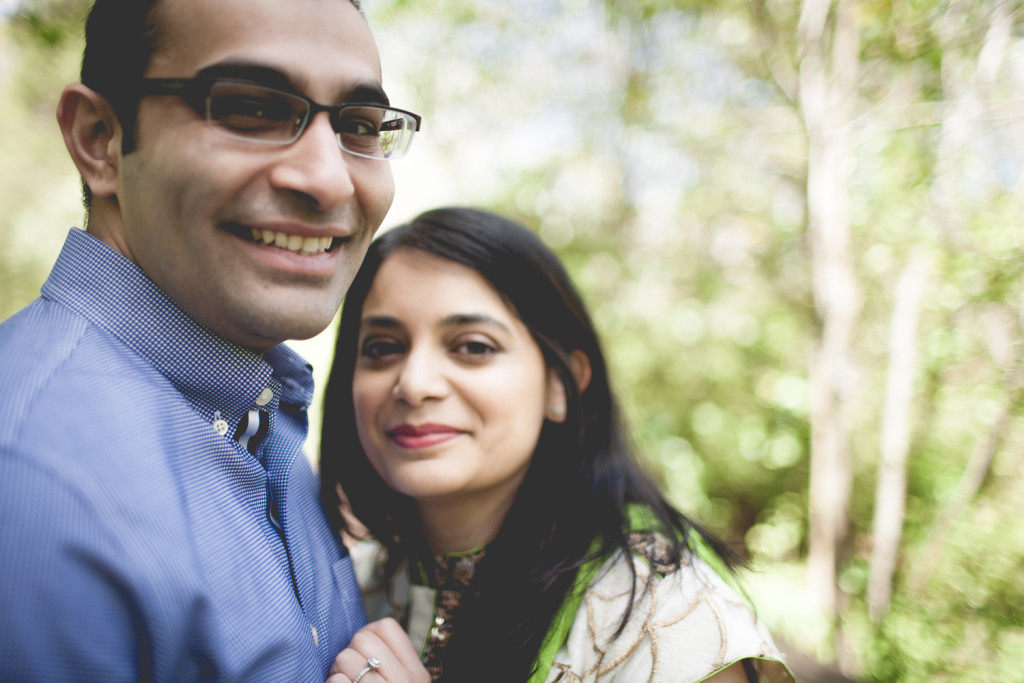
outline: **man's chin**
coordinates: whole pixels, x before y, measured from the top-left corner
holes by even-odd
[[[307,340],[317,336],[329,327],[341,303],[333,309],[323,309],[315,311],[288,310],[284,307],[265,309],[243,318],[234,317],[230,325],[224,324],[212,328],[214,332],[231,342],[261,352],[288,340]]]

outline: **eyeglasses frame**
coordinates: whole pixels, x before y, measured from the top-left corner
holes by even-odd
[[[255,86],[282,93],[305,102],[308,108],[307,114],[294,138],[286,140],[266,140],[230,134],[226,130],[221,133],[227,137],[257,144],[284,146],[294,143],[305,133],[315,116],[321,112],[327,112],[341,149],[350,154],[364,158],[385,161],[402,158],[409,145],[399,156],[372,156],[349,150],[342,146],[340,134],[334,126],[345,109],[360,107],[396,112],[412,120],[415,124],[411,133],[420,132],[422,117],[412,112],[381,103],[369,102],[347,102],[337,105],[324,105],[300,93],[271,86],[259,82],[242,79],[207,76],[197,76],[190,78],[142,78],[136,91],[139,97],[168,95],[181,97],[198,113],[205,113],[207,121],[212,127],[209,108],[209,96],[214,86],[221,83],[234,83]]]

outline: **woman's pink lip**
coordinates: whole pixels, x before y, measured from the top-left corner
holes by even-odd
[[[425,448],[439,444],[459,436],[462,432],[454,427],[438,424],[427,424],[419,425],[401,424],[388,431],[388,435],[397,446],[412,449]]]
[[[388,433],[393,436],[397,435],[404,436],[423,436],[425,435],[461,431],[456,428],[448,425],[431,423],[426,423],[418,425],[404,423],[391,428]]]

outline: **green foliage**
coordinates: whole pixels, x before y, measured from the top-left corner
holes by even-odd
[[[17,42],[28,51],[42,50],[47,51],[59,50],[70,42],[74,43],[73,50],[80,51],[81,45],[78,39],[82,34],[85,16],[92,3],[88,0],[23,0],[10,20],[10,25],[14,29]]]
[[[1018,676],[1020,656],[1024,653],[1024,587],[1016,577],[1024,567],[1024,532],[1016,521],[1024,510],[1018,492],[1022,482],[1017,474],[993,491],[958,524],[943,553],[942,560],[922,590],[899,592],[890,612],[878,627],[867,620],[861,604],[854,605],[845,616],[862,666],[874,681],[970,681],[1015,680]]]
[[[522,218],[560,251],[591,304],[642,453],[680,506],[746,549],[764,573],[764,614],[779,634],[828,659],[828,624],[810,610],[794,620],[794,606],[807,601],[800,563],[807,549],[810,430],[809,358],[821,329],[811,292],[810,250],[804,230],[805,139],[796,101],[799,61],[796,31],[802,5],[791,0],[745,3],[660,2],[587,2],[525,3],[521,16],[503,13],[506,5],[482,1],[442,22],[391,4],[378,34],[418,45],[411,76],[439,144],[424,138],[419,151],[445,172],[446,183],[427,195],[486,204]],[[861,60],[858,97],[845,164],[849,165],[854,267],[864,300],[855,333],[850,448],[855,479],[849,539],[838,579],[848,605],[839,623],[851,651],[844,666],[862,678],[882,681],[998,679],[1022,645],[1019,591],[1004,579],[1020,567],[1019,536],[1023,527],[1007,501],[985,486],[940,551],[942,564],[923,595],[908,593],[907,576],[978,448],[994,443],[997,466],[1024,436],[1017,419],[1000,427],[999,415],[1017,410],[1022,267],[1020,119],[970,128],[962,135],[946,124],[984,44],[995,5],[879,2],[857,5]],[[921,311],[902,558],[889,617],[875,625],[866,614],[875,482],[896,284],[912,254],[925,249],[932,265]],[[996,110],[1021,84],[1006,70],[978,94]],[[553,131],[528,157],[509,151],[541,130]],[[476,60],[473,70],[460,69],[447,45],[467,46]],[[979,535],[968,528],[983,508],[999,524]],[[486,112],[487,130],[459,126],[468,112]],[[467,145],[489,153],[475,157],[456,149],[463,136]],[[964,591],[966,577],[975,577],[978,589]]]
[[[34,298],[54,259],[66,230],[81,218],[77,175],[64,149],[54,114],[59,93],[66,82],[74,79],[80,57],[81,18],[85,2],[77,1],[60,3],[25,2],[21,10],[0,26],[0,42],[7,57],[0,69],[0,114],[6,123],[0,129],[0,145],[4,150],[4,162],[0,167],[0,203],[6,208],[0,218],[0,237],[6,246],[0,256],[0,318],[8,316]]]
[[[516,14],[497,2],[476,2],[441,21],[394,2],[381,9],[378,36],[417,46],[409,77],[432,128],[419,149],[447,180],[426,193],[425,205],[447,201],[484,203],[522,218],[560,251],[591,304],[642,453],[680,506],[746,548],[756,562],[789,577],[806,552],[810,429],[808,361],[820,329],[811,293],[810,251],[804,231],[805,142],[796,97],[798,2],[713,3],[660,1],[525,3]],[[951,643],[969,642],[981,660],[1006,661],[998,651],[1020,652],[1019,615],[991,607],[1020,597],[997,578],[1016,567],[1020,551],[998,545],[999,534],[967,534],[976,547],[941,546],[943,567],[999,555],[1000,561],[963,569],[985,585],[985,608],[971,607],[971,620],[956,620],[967,599],[933,581],[927,599],[906,593],[907,564],[919,553],[977,448],[991,442],[1003,458],[1023,436],[1017,420],[999,428],[998,416],[1016,408],[1022,267],[1020,130],[1016,121],[972,128],[961,138],[945,122],[965,83],[961,78],[979,57],[994,6],[877,2],[858,5],[861,65],[849,165],[854,264],[864,300],[855,336],[850,446],[855,478],[850,535],[839,582],[849,606],[840,620],[846,639],[856,645],[851,669],[872,680],[913,680],[968,675]],[[921,312],[901,570],[890,616],[877,626],[865,616],[874,496],[894,291],[907,261],[920,248],[931,254],[931,270]],[[815,653],[828,654],[817,616],[792,625],[781,610],[775,629]],[[964,514],[966,520],[986,505],[1012,536],[1022,527],[988,486]],[[1014,92],[1015,76],[1005,71],[980,95],[995,107]],[[770,593],[800,603],[803,581],[785,578]],[[472,71],[461,67],[448,45],[460,45],[476,59]],[[465,127],[470,111],[487,127]],[[977,667],[993,676],[1003,663]]]
[[[833,656],[829,620],[813,610],[805,590],[812,411],[808,364],[822,331],[813,296],[805,201],[807,143],[797,101],[800,60],[796,30],[803,4],[794,0],[713,3],[696,0],[526,0],[522,2],[366,0],[392,102],[424,114],[424,128],[409,159],[394,166],[399,195],[387,222],[396,223],[425,208],[451,203],[485,205],[523,220],[559,251],[592,307],[640,452],[679,506],[744,549],[760,571],[752,578],[760,611],[776,633],[825,660]],[[1024,651],[1023,523],[1019,453],[1024,452],[1020,348],[1024,275],[1024,170],[1024,137],[1017,95],[1024,84],[1005,56],[1021,52],[1022,2],[1008,3],[1009,33],[1003,48],[988,39],[997,4],[874,0],[856,5],[861,58],[856,104],[842,161],[849,173],[852,260],[862,296],[848,384],[854,485],[849,536],[839,572],[844,666],[864,681],[1013,681]],[[61,84],[76,77],[83,0],[33,3],[4,26],[3,117],[0,235],[9,247],[0,258],[0,318],[33,297],[68,225],[80,219],[76,178],[52,119]],[[867,614],[875,491],[896,286],[913,255],[924,251],[931,264],[920,312],[907,478],[906,518],[891,609],[879,624]],[[975,453],[993,451],[991,470],[930,558],[924,556]],[[985,47],[1005,64],[980,76],[977,70]],[[919,586],[914,571],[934,560],[932,574]]]

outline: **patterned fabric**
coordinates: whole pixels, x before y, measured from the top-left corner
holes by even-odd
[[[333,658],[365,620],[349,557],[321,511],[318,482],[302,452],[312,391],[311,368],[290,349],[280,345],[261,357],[215,336],[179,310],[135,265],[83,231],[72,230],[39,299],[0,326],[0,604],[0,680],[198,681],[202,680],[323,681]],[[250,410],[266,411],[266,432],[253,454],[233,438]]]
[[[746,602],[701,559],[689,554],[679,566],[668,562],[667,543],[655,534],[638,532],[630,535],[631,557],[641,587],[651,578],[649,590],[638,590],[634,609],[621,636],[614,638],[629,598],[632,581],[625,554],[617,552],[600,567],[584,595],[566,641],[557,654],[547,678],[548,683],[682,683],[701,681],[741,659],[751,659],[759,683],[792,683],[792,677],[764,625],[755,616]],[[422,646],[426,659],[438,663],[430,672],[438,680],[444,642],[454,630],[449,608],[459,603],[457,594],[443,597],[434,589],[409,583],[406,572],[400,573],[390,587],[383,585],[380,545],[366,541],[351,550],[370,619],[392,616],[404,624],[415,646]],[[440,564],[441,572],[437,585],[448,585],[464,591],[473,573],[470,569],[484,554],[469,555],[470,565],[462,564],[459,579],[455,579],[450,558]],[[445,636],[437,639],[435,628]]]
[[[700,681],[742,659],[752,659],[759,683],[792,683],[793,679],[764,625],[730,586],[701,559],[691,554],[678,566],[668,568],[653,536],[634,535],[635,553],[629,558],[619,551],[605,563],[587,589],[566,642],[557,655],[547,679],[549,683],[683,683]],[[640,586],[652,578],[649,591],[638,591],[633,611],[621,635],[615,638],[633,584],[627,562],[633,562]]]
[[[445,646],[453,630],[454,623],[452,617],[462,601],[462,597],[471,584],[477,565],[486,553],[483,549],[467,555],[443,555],[435,557],[434,580],[433,587],[437,594],[436,607],[433,622],[423,653],[423,661],[433,680],[437,680],[442,677],[445,651]]]

